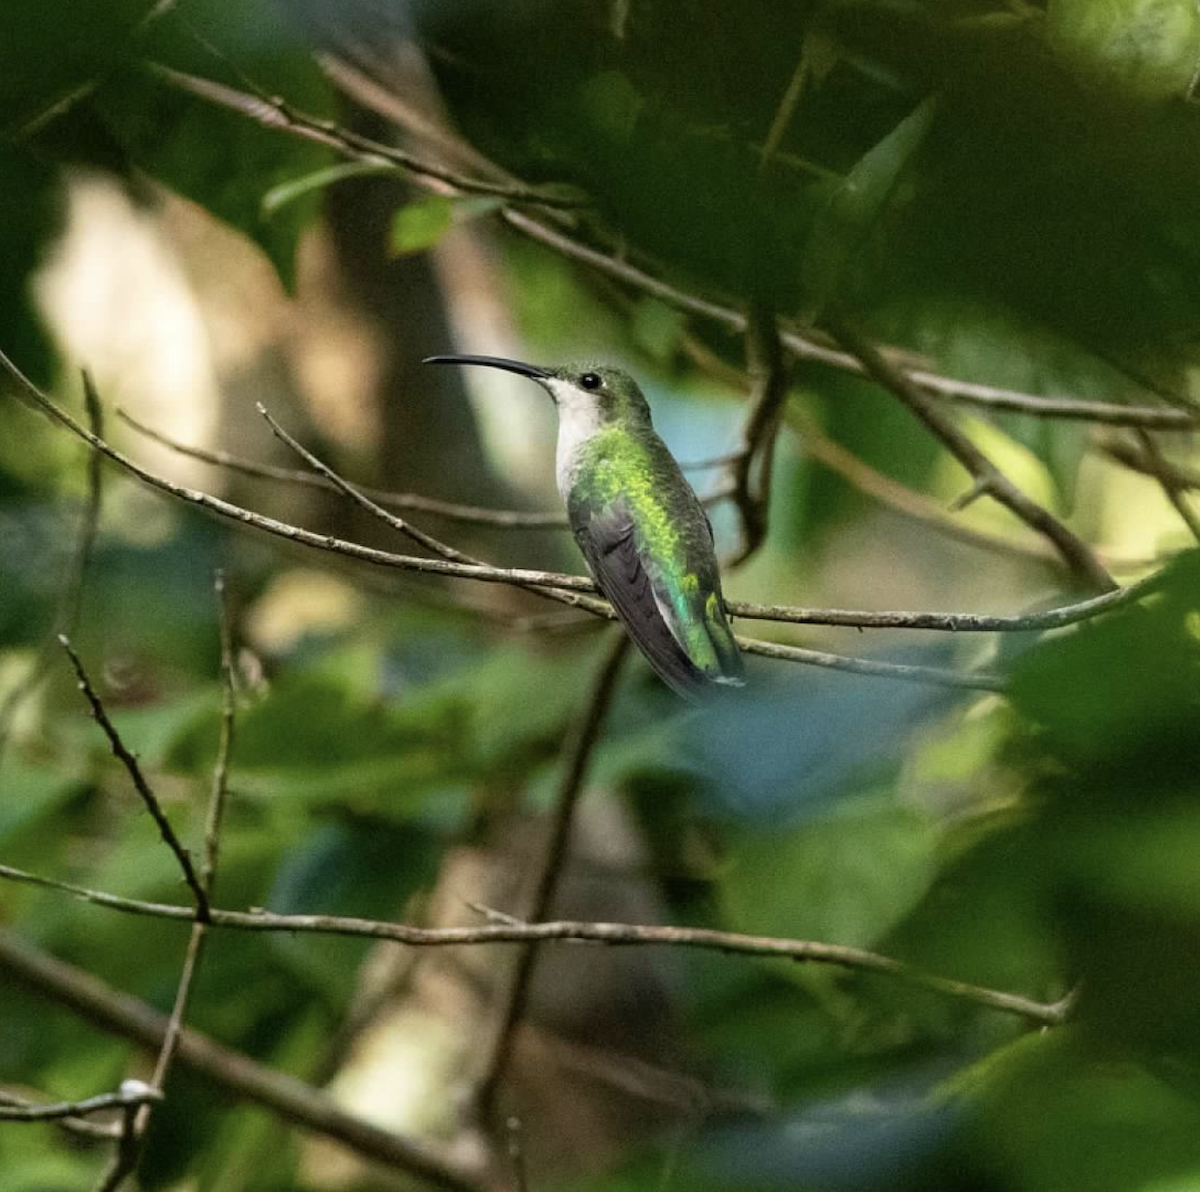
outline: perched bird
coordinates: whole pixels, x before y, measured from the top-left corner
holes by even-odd
[[[533,379],[552,397],[559,414],[555,475],[573,533],[596,583],[653,669],[677,694],[694,701],[719,685],[743,685],[742,659],[726,617],[711,528],[700,502],[652,424],[649,406],[637,383],[623,371],[606,366],[578,365],[550,368],[492,356],[444,355],[427,358],[426,363],[476,364],[505,370]]]

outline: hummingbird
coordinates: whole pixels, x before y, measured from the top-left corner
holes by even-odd
[[[438,355],[424,363],[479,365],[508,371],[532,379],[549,394],[557,409],[556,483],[567,510],[569,523],[593,579],[654,671],[676,692],[693,703],[718,686],[743,685],[742,658],[727,619],[711,527],[700,501],[652,424],[648,402],[634,379],[618,368],[589,364],[544,367],[504,358],[480,355]]]

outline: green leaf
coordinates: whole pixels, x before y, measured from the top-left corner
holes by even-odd
[[[882,796],[870,796],[843,803],[836,812],[784,835],[775,832],[750,836],[740,843],[721,882],[722,902],[729,925],[736,930],[781,937],[819,940],[869,947],[901,920],[924,895],[934,876],[935,829],[928,820]]]
[[[456,199],[443,196],[431,196],[406,205],[395,214],[392,222],[389,246],[394,256],[422,251],[434,246],[452,226],[485,215],[498,208],[502,201],[498,197],[478,196]]]
[[[136,27],[155,6],[155,0],[40,0],[36,5],[14,0],[4,6],[3,33],[0,37],[0,138],[35,126],[85,93],[96,80],[130,55]],[[5,191],[11,189],[6,178]]]
[[[14,839],[20,837],[60,810],[80,789],[80,781],[72,776],[65,776],[45,767],[30,767],[14,756],[7,756],[0,767],[0,842],[9,857],[13,855]]]
[[[394,167],[385,162],[351,161],[336,164],[275,186],[265,193],[262,199],[262,210],[265,216],[273,216],[282,208],[314,191],[321,190],[344,179],[363,176],[395,173]]]
[[[1196,630],[1200,591],[1200,552],[1193,551],[1174,562],[1163,596],[1148,609],[1138,607],[1047,641],[1025,657],[1014,673],[1011,690],[1014,705],[1041,728],[1048,746],[1063,757],[1104,770],[1116,764],[1129,771],[1140,765],[1162,772],[1186,768],[1187,759],[1200,757],[1195,728],[1200,703],[1200,637]]]
[[[811,320],[836,297],[850,263],[870,235],[912,159],[923,144],[937,109],[935,98],[925,100],[857,161],[845,177],[827,186],[828,197],[815,216],[807,238],[801,266],[801,278],[806,292],[805,318]]]
[[[1109,89],[1127,98],[1153,102],[1186,97],[1200,70],[1200,7],[1192,0],[1048,0],[1045,26],[1050,44],[1067,67],[1088,84]]]

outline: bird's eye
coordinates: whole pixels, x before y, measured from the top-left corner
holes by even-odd
[[[586,372],[580,378],[580,384],[584,389],[591,390],[595,390],[601,388],[603,383],[602,377],[598,374],[594,372]]]

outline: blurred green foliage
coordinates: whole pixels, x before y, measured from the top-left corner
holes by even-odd
[[[1200,561],[1192,550],[1151,600],[1090,625],[1004,644],[1011,700],[979,699],[853,677],[754,667],[746,702],[714,711],[688,712],[638,673],[626,676],[593,764],[597,797],[620,798],[649,844],[650,869],[671,921],[869,947],[952,978],[1050,1001],[1077,992],[1074,1020],[1049,1030],[880,975],[700,953],[673,956],[681,1054],[719,1090],[753,1091],[769,1109],[690,1121],[682,1143],[631,1146],[613,1172],[556,1186],[603,1192],[757,1189],[1169,1190],[1200,1186]],[[407,14],[458,125],[476,147],[525,180],[574,183],[596,199],[583,230],[684,285],[770,302],[787,315],[847,314],[954,374],[1035,392],[1126,399],[1183,387],[1194,358],[1200,255],[1191,1],[1093,6],[934,0],[727,3],[723,0],[417,0]],[[398,598],[367,601],[359,622],[278,649],[244,682],[217,901],[226,906],[400,919],[432,889],[446,853],[504,814],[545,809],[562,746],[605,648],[596,635],[515,635],[446,607],[421,609]],[[149,3],[56,2],[0,14],[0,346],[42,379],[57,366],[29,286],[60,230],[69,170],[80,165],[118,177],[139,203],[165,184],[245,234],[291,282],[298,236],[318,217],[322,188],[346,177],[326,152],[170,89],[149,62],[276,94],[323,117],[335,111],[325,76],[281,6],[183,2],[151,19]],[[245,551],[212,523],[184,514],[153,544],[106,522],[84,595],[78,641],[121,730],[152,776],[181,835],[197,848],[219,723],[212,567],[231,558],[239,604],[255,605],[280,562]],[[46,679],[21,706],[0,749],[0,860],[131,897],[182,902],[177,873],[53,651]],[[332,1041],[354,1007],[366,944],[348,939],[222,933],[212,938],[188,1020],[232,1046],[312,1080],[328,1072]],[[727,411],[683,363],[684,320],[659,302],[597,299],[562,262],[517,243],[501,249],[518,322],[547,358],[600,350],[637,360],[662,416],[695,457],[729,448]],[[4,393],[0,407],[0,699],[26,675],[53,621],[80,503],[80,457]],[[179,1070],[155,1119],[142,1184],[267,1192],[303,1187],[296,1140]],[[164,1009],[174,996],[185,935],[178,924],[115,914],[39,888],[0,886],[1,924]],[[878,550],[863,603],[889,604],[896,559],[861,495],[782,448],[767,575],[794,596],[823,597],[841,542]],[[129,1048],[0,975],[0,1082],[68,1098],[114,1087],[129,1070]],[[899,407],[861,380],[810,368],[799,377],[805,409],[829,436],[890,477],[941,499],[940,450]],[[1090,535],[1103,523],[1104,489],[1081,474],[1089,427],[1005,414],[989,425]],[[43,1126],[0,1125],[2,1188],[70,1192],[93,1186],[98,1159]],[[400,208],[379,254],[420,252],[495,200],[429,198]],[[328,20],[396,19],[396,6],[347,3]],[[976,646],[904,649],[903,657],[945,666]],[[1145,38],[1113,36],[1125,20],[1150,23]],[[732,360],[739,345],[718,337],[707,346]],[[1022,594],[990,585],[997,609]]]

